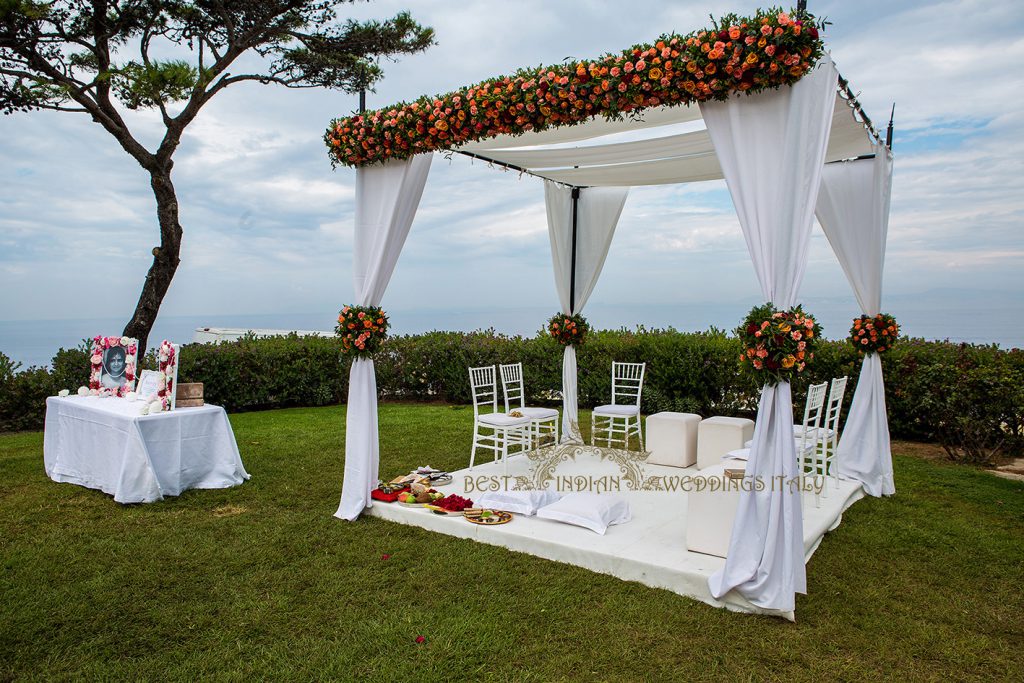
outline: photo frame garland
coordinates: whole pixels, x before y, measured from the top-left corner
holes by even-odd
[[[138,347],[136,339],[125,336],[103,336],[97,335],[92,340],[90,356],[90,376],[89,385],[86,393],[95,396],[124,396],[133,390],[135,385]]]
[[[140,413],[144,415],[170,411],[176,407],[177,374],[180,346],[167,340],[163,340],[157,350],[158,371],[149,370],[143,371],[143,377],[140,381],[139,393],[138,398],[145,402]]]
[[[169,411],[175,409],[179,345],[173,344],[167,340],[164,340],[158,350],[159,389],[157,393],[157,400],[151,403],[150,412],[154,412],[157,401],[161,411]]]

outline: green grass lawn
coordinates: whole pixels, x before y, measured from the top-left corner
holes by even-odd
[[[1024,485],[963,467],[896,455],[897,496],[858,502],[824,540],[808,567],[809,595],[797,598],[797,622],[727,612],[670,593],[530,556],[374,519],[348,523],[335,519],[343,470],[343,407],[238,414],[231,418],[251,482],[230,490],[194,491],[150,505],[120,506],[103,493],[49,481],[43,470],[41,432],[0,436],[0,679],[41,678],[132,680],[203,679],[470,680],[860,680],[1024,680]],[[454,469],[468,465],[472,413],[469,407],[381,405],[381,475],[394,476],[422,464]]]

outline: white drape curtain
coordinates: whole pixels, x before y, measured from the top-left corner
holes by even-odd
[[[722,102],[701,103],[702,113],[724,173],[764,297],[781,309],[794,306],[806,265],[806,255],[832,118],[838,74],[830,59],[824,58],[816,69],[791,87],[748,97],[739,95]],[[801,495],[786,483],[797,476],[792,400],[788,382],[763,388],[746,474],[765,488],[741,493],[725,566],[708,580],[712,595],[720,598],[733,588],[758,607],[789,612],[795,608],[795,592],[806,592]]]
[[[577,225],[575,302],[571,302],[572,260],[572,207],[571,188],[545,180],[545,198],[556,288],[563,314],[581,313],[598,280],[612,242],[615,230],[628,194],[628,188],[582,188],[577,202]],[[563,356],[562,391],[563,397],[562,440],[579,439],[576,353],[574,347],[566,346]]]
[[[353,278],[356,306],[379,306],[391,277],[415,215],[429,171],[432,155],[424,153],[405,160],[358,168],[356,172],[356,193],[355,230],[353,252]],[[371,505],[370,493],[378,481],[379,451],[375,373],[373,360],[360,358],[351,364],[346,419],[345,471],[341,501],[335,516],[347,520],[355,520],[365,508]]]
[[[817,217],[850,283],[864,315],[875,316],[880,312],[883,268],[887,236],[891,192],[892,158],[885,145],[875,144],[873,158],[830,164],[825,167],[817,202]],[[861,482],[866,492],[874,496],[895,494],[889,433],[881,362],[876,353],[865,357],[836,457],[838,476]]]

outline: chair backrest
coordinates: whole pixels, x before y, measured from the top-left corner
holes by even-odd
[[[646,363],[632,363],[612,362],[612,405],[635,405],[639,407],[640,403]]]
[[[525,402],[523,376],[521,363],[499,365],[500,369],[504,399],[505,413],[509,412],[510,408],[510,403],[512,408],[517,407],[521,408],[525,407]]]
[[[805,431],[813,430],[821,426],[822,410],[824,406],[826,391],[828,387],[828,382],[824,382],[820,384],[811,385],[808,389],[803,421],[802,425]]]
[[[486,366],[485,367],[469,368],[471,391],[473,397],[474,417],[479,416],[481,406],[491,405],[491,412],[497,412],[497,400],[495,366]]]
[[[829,392],[827,406],[824,428],[832,432],[832,442],[836,443],[838,439],[838,428],[840,416],[842,408],[844,395],[848,377],[845,376],[840,378],[833,378]]]

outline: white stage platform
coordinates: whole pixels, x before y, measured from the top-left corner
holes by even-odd
[[[624,487],[615,494],[626,498],[631,505],[632,521],[610,527],[604,537],[587,529],[553,521],[518,515],[508,524],[490,527],[475,525],[457,516],[441,516],[421,508],[404,507],[396,503],[375,502],[365,514],[462,538],[466,538],[585,568],[680,594],[714,606],[743,612],[769,614],[794,620],[794,613],[765,610],[750,603],[733,590],[720,601],[711,596],[707,579],[724,565],[724,558],[687,551],[686,546],[686,492],[627,491]],[[840,482],[838,490],[830,488],[828,496],[821,499],[821,507],[816,507],[813,494],[804,495],[804,539],[806,559],[810,558],[826,532],[837,527],[845,510],[865,494],[856,482]],[[494,463],[487,463],[453,473],[453,482],[437,490],[478,499],[480,491],[467,491],[467,477],[502,477],[502,467]],[[587,455],[559,465],[558,475],[601,477],[611,474],[609,463],[596,456]],[[679,477],[699,474],[695,468],[679,468],[643,464],[644,475]],[[508,475],[527,474],[533,463],[523,455],[509,458]]]

